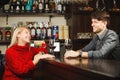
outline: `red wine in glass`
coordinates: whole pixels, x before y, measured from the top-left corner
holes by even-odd
[[[51,45],[50,44],[49,48],[54,50],[56,47],[57,46]]]

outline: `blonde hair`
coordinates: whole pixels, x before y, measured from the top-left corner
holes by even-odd
[[[7,47],[10,47],[18,42],[17,35],[25,29],[28,29],[26,30],[30,31],[28,27],[24,26],[19,26],[21,27],[18,27],[14,30],[11,41],[10,45]]]

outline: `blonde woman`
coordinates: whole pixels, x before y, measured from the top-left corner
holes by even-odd
[[[42,53],[47,53],[47,51],[45,47],[38,48],[30,47],[29,44],[30,46],[30,41],[31,37],[30,36],[30,32],[28,28],[26,27],[17,27],[14,32],[12,38],[10,45],[6,51],[5,58],[6,63],[5,64],[5,71],[3,76],[3,80],[22,80],[27,78],[25,77],[27,77],[31,74],[34,69],[36,64],[38,63],[40,59],[47,58],[51,58],[55,57],[53,55],[45,54],[42,55]]]

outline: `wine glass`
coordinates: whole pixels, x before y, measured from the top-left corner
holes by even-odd
[[[65,42],[64,43],[66,51],[72,50],[72,43],[71,39],[65,39]]]
[[[49,39],[49,50],[50,54],[53,54],[54,56],[54,49],[57,47],[54,45],[55,39]]]

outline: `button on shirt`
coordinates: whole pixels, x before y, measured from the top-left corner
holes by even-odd
[[[115,47],[119,45],[119,38],[117,34],[112,30],[107,29],[100,35],[95,35],[88,45],[85,46],[82,50],[82,51],[87,52],[88,52],[88,57],[91,58],[109,58],[110,57],[110,53]]]

